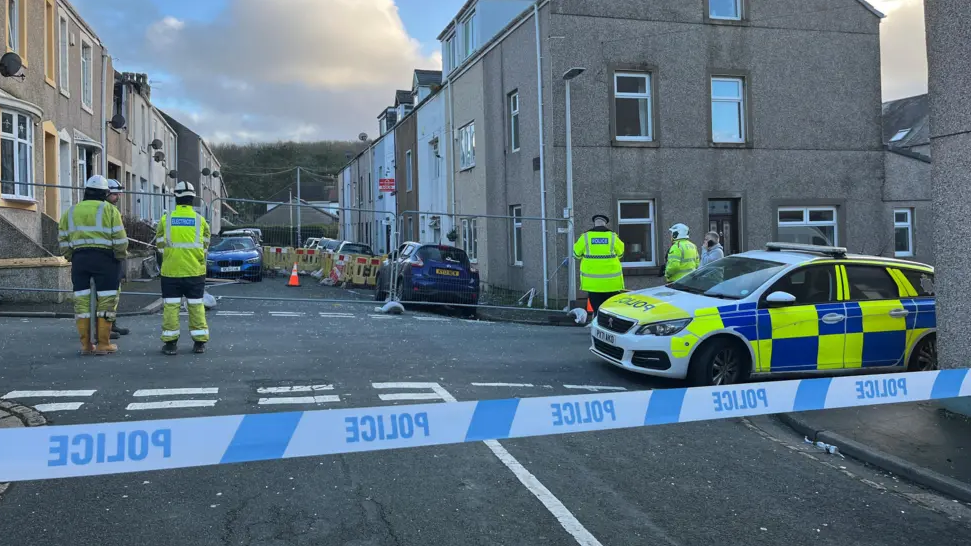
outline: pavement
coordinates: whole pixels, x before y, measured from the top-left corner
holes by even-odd
[[[159,278],[147,280],[148,281],[130,281],[122,284],[122,294],[119,303],[118,312],[123,316],[154,313],[161,308],[161,284]],[[10,302],[1,300],[4,292],[0,291],[0,316],[28,316],[41,314],[52,314],[64,318],[74,318],[74,304],[72,299],[61,303],[24,303]]]
[[[567,435],[60,480],[13,483],[0,497],[0,534],[8,544],[82,545],[289,544],[392,545],[697,545],[847,545],[964,545],[971,534],[971,506],[850,458],[822,453],[774,418],[759,417]],[[286,279],[211,288],[220,305],[208,315],[213,338],[205,355],[192,355],[186,338],[177,357],[160,355],[160,316],[134,316],[126,322],[134,334],[121,339],[119,355],[78,358],[67,319],[1,318],[0,398],[40,410],[52,425],[488,399],[673,387],[680,384],[626,373],[591,357],[587,329],[466,320],[446,313],[408,312],[398,317],[376,313],[367,293],[343,294],[307,283],[299,288],[281,288]]]

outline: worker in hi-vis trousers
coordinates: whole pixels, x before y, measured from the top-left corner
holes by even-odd
[[[103,176],[95,175],[88,179],[84,186],[83,200],[63,214],[59,222],[59,247],[63,254],[72,264],[71,274],[73,283],[75,316],[81,345],[80,355],[105,355],[117,352],[118,348],[110,342],[111,329],[116,316],[119,273],[122,261],[127,257],[128,241],[121,215],[117,208],[106,201],[109,194],[109,183]],[[91,317],[91,282],[93,278],[96,292],[96,317]],[[96,319],[97,346],[91,344],[91,330],[92,319]]]
[[[118,203],[124,189],[120,182],[113,179],[109,179],[109,194],[106,201],[120,209]],[[128,335],[131,330],[119,326],[116,319],[112,324],[111,339],[119,339],[120,335]],[[122,282],[125,276],[125,269],[123,263],[119,266],[119,290],[118,295],[115,299],[115,310],[117,318],[117,309],[120,301],[122,286]]]
[[[180,336],[179,313],[183,296],[187,299],[190,333],[194,342],[193,353],[204,353],[206,344],[210,339],[204,305],[206,266],[206,255],[210,242],[210,227],[203,217],[192,208],[196,195],[192,184],[182,181],[176,185],[174,193],[176,197],[176,209],[162,217],[158,224],[156,232],[156,245],[163,253],[161,272],[161,286],[164,305],[163,310],[163,353],[167,355],[177,355],[177,343]]]

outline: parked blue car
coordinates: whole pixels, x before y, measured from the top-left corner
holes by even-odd
[[[207,277],[214,278],[218,277],[241,278],[258,282],[262,281],[262,250],[251,237],[230,237],[222,239],[210,247],[207,259]]]
[[[460,310],[469,317],[475,317],[479,296],[480,273],[470,261],[465,251],[460,248],[413,242],[407,242],[390,254],[378,272],[375,299],[382,302],[387,296],[392,273],[397,272],[398,278],[396,283],[400,292],[399,300],[403,302],[430,302],[467,305]]]

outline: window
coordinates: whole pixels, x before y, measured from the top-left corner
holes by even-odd
[[[30,200],[34,198],[34,186],[28,185],[34,182],[33,171],[34,167],[33,144],[33,123],[25,114],[3,111],[0,115],[0,187],[0,191],[4,198],[11,199],[21,198]]]
[[[78,145],[77,150],[78,163],[77,172],[77,183],[78,201],[81,201],[83,194],[83,187],[89,175],[87,170],[92,167],[92,159],[90,155],[90,151],[86,148]],[[135,199],[140,201],[141,197],[136,195]]]
[[[709,18],[713,19],[732,20],[741,20],[742,16],[742,8],[741,4],[742,0],[709,0]]]
[[[412,151],[408,150],[406,153],[405,177],[406,181],[406,191],[411,192],[413,189],[413,175],[412,171],[413,167]]]
[[[7,19],[8,23],[7,34],[7,50],[16,53],[25,58],[25,52],[22,46],[24,44],[21,23],[21,0],[7,0]]]
[[[512,233],[513,261],[515,265],[523,265],[523,250],[522,227],[522,209],[521,205],[514,205],[510,207],[510,215],[512,218]]]
[[[93,85],[92,72],[93,50],[91,45],[85,41],[82,41],[81,56],[82,86],[82,103],[89,111],[93,105]]]
[[[907,136],[912,129],[908,128],[899,131],[895,133],[893,137],[888,142],[897,142],[901,140]]]
[[[55,77],[56,49],[55,31],[56,25],[54,4],[54,0],[45,0],[45,16],[44,20],[45,40],[45,76],[48,83],[53,86]]]
[[[69,39],[69,28],[67,19],[60,15],[59,20],[59,85],[62,92],[66,94],[69,92],[69,50],[70,46]]]
[[[858,265],[846,265],[845,268],[850,291],[850,300],[855,301],[881,300],[896,299],[900,298],[900,292],[895,282],[885,268],[872,266]]]
[[[457,60],[458,53],[456,47],[455,33],[447,38],[445,44],[445,55],[443,61],[446,66],[446,71],[450,71],[458,66],[458,58]]]
[[[477,254],[478,244],[477,237],[478,233],[477,228],[477,219],[462,219],[462,226],[463,230],[462,235],[462,247],[471,262],[476,263],[478,258]]]
[[[460,129],[460,170],[466,170],[475,167],[475,131],[474,122],[465,126]]]
[[[623,267],[654,266],[658,264],[655,255],[654,220],[654,202],[650,200],[642,201],[618,201],[618,233],[625,246],[624,255],[621,259]]]
[[[837,212],[835,207],[783,207],[778,209],[778,237],[780,242],[796,243],[829,246],[838,246],[837,225]]]
[[[147,115],[146,106],[142,103],[140,110],[140,122],[141,120],[140,135],[141,139],[140,143],[140,152],[142,147],[147,146],[148,142],[148,130]]]
[[[520,137],[519,132],[520,128],[519,117],[519,96],[518,91],[514,91],[509,96],[509,116],[510,138],[510,145],[513,152],[519,151],[520,147]]]
[[[139,215],[141,219],[148,220],[151,218],[151,197],[147,180],[144,178],[140,178],[139,195],[138,194],[139,206]]]
[[[901,269],[902,274],[905,276],[920,297],[931,297],[935,296],[934,274],[910,269]]]
[[[409,239],[415,239],[414,232],[414,216],[409,216],[407,220],[407,230],[406,237]]]
[[[909,257],[914,255],[913,248],[913,209],[894,209],[894,249],[896,257]]]
[[[621,141],[652,141],[653,137],[651,93],[651,75],[646,73],[614,73],[615,126],[616,140]]]
[[[797,304],[818,304],[834,302],[838,301],[837,286],[835,269],[832,265],[801,268],[780,280],[764,293],[763,300],[770,294],[777,291],[785,292],[795,296]]]
[[[742,78],[713,77],[711,81],[712,140],[716,143],[744,143],[746,139],[745,127],[744,82]]]
[[[475,27],[475,13],[473,12],[462,23],[462,29],[464,49],[464,55],[463,59],[472,55],[476,48]]]
[[[430,143],[430,160],[432,167],[433,178],[436,179],[440,178],[441,172],[441,159],[439,156],[439,141],[435,140]]]

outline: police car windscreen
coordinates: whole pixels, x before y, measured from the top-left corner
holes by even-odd
[[[747,297],[787,266],[781,263],[740,257],[729,257],[717,261],[703,268],[696,270],[677,281],[669,286],[688,292],[729,299],[741,299]]]

